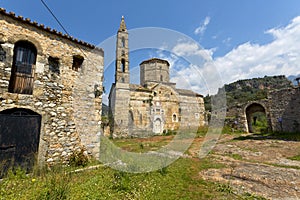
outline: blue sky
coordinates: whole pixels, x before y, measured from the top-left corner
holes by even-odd
[[[261,77],[265,75],[296,75],[300,73],[300,0],[294,0],[191,0],[187,1],[161,0],[144,1],[140,0],[112,0],[108,1],[90,0],[68,0],[44,0],[72,36],[96,45],[116,34],[122,14],[124,15],[128,29],[147,27],[158,27],[170,29],[185,34],[199,43],[206,52],[210,55],[222,77],[222,82],[227,83],[246,78]],[[29,0],[25,1],[15,0],[0,0],[0,7],[36,21],[64,32],[39,0]],[[192,83],[193,89],[201,93],[209,93],[213,91],[203,90],[201,83],[197,86],[197,77],[190,77],[194,70],[188,66],[179,73],[190,80],[195,79]],[[131,64],[135,66],[147,57],[132,53]],[[187,43],[183,49],[187,52],[176,52],[180,55],[190,51],[195,52],[199,51]],[[168,59],[171,63],[176,64],[173,57],[165,54],[164,58]],[[109,86],[113,76],[105,78]],[[105,52],[105,54],[115,54],[115,52]],[[111,76],[110,71],[107,76]],[[178,80],[174,77],[174,81]]]

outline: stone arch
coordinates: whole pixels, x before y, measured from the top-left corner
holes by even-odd
[[[252,120],[253,114],[257,112],[261,112],[265,114],[267,118],[267,110],[265,106],[261,103],[257,102],[251,102],[245,106],[246,123],[246,128],[247,132],[253,133]]]
[[[9,42],[14,44],[20,41],[26,41],[31,43],[35,46],[37,50],[37,54],[39,55],[43,55],[43,49],[39,41],[36,39],[30,36],[24,35],[15,35],[11,36],[8,40]]]
[[[161,134],[163,131],[163,125],[164,127],[163,123],[163,119],[162,121],[161,117],[156,117],[153,122],[153,132],[156,134]]]

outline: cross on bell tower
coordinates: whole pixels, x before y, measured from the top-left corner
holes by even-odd
[[[115,65],[116,65],[115,79],[115,83],[119,82],[120,83],[129,83],[129,57],[128,38],[128,34],[124,18],[124,16],[122,16],[122,17],[119,29],[117,34],[116,49],[116,61]]]

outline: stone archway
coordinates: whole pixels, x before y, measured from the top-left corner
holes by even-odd
[[[263,113],[267,116],[266,110],[264,106],[262,104],[255,102],[250,104],[246,107],[245,111],[247,123],[246,126],[247,124],[247,129],[249,133],[253,133],[254,132],[253,130],[252,123],[254,119],[253,118],[253,114],[259,112]]]

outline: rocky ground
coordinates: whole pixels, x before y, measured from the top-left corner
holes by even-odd
[[[211,155],[216,162],[224,164],[225,168],[215,169],[210,169],[202,171],[198,174],[204,179],[229,184],[236,192],[246,192],[264,197],[268,199],[300,199],[300,161],[291,160],[290,158],[297,155],[300,155],[300,141],[288,141],[254,135],[244,135],[240,136],[228,135],[224,135],[215,147]]]

